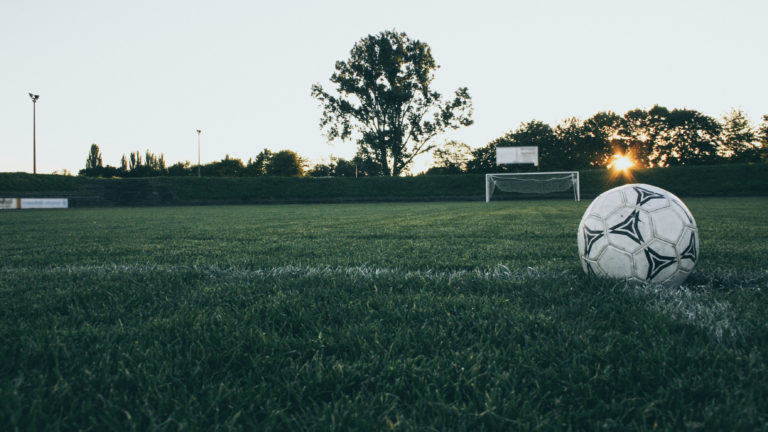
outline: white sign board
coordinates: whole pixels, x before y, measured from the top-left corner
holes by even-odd
[[[51,209],[68,208],[68,198],[20,198],[20,209]]]
[[[538,146],[519,146],[515,147],[497,147],[496,154],[496,165],[507,164],[532,164],[535,166],[539,166],[538,153]]]
[[[17,209],[18,207],[18,200],[15,198],[0,198],[0,209]]]

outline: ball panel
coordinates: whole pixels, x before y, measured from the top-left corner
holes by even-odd
[[[689,272],[679,270],[673,274],[667,279],[660,282],[663,285],[669,287],[675,287],[679,286],[688,278]]]
[[[684,217],[679,214],[677,209],[672,207],[668,207],[652,212],[650,215],[655,236],[671,243],[676,243],[679,241],[684,229]]]
[[[599,266],[607,277],[619,279],[627,279],[633,277],[633,269],[632,256],[629,254],[621,250],[611,246],[607,246],[603,251],[597,261]]]
[[[600,217],[605,218],[618,207],[624,205],[624,196],[619,190],[613,189],[602,194],[595,199],[589,209],[591,214]]]
[[[686,223],[690,226],[696,227],[696,223],[691,212],[680,199],[673,195],[671,195],[670,198],[671,206],[681,217]]]
[[[645,250],[643,249],[637,251],[632,255],[633,259],[634,271],[634,277],[644,282],[646,281],[647,273],[648,275],[649,264],[648,260],[645,254]]]

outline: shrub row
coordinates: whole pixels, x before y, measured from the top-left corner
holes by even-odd
[[[478,174],[435,176],[397,177],[327,178],[255,177],[251,178],[169,177],[118,179],[98,179],[52,175],[33,175],[21,173],[2,173],[0,177],[0,197],[69,197],[73,206],[106,205],[167,205],[253,203],[385,201],[458,200],[482,200],[484,196],[484,175]],[[580,172],[582,198],[591,198],[612,187],[629,182],[648,183],[664,188],[680,196],[727,196],[768,195],[768,164],[731,164],[727,165],[659,168],[636,170],[631,177],[617,176],[605,169]]]

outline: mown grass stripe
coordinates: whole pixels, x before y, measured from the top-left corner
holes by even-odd
[[[450,270],[428,269],[414,270],[369,266],[312,266],[290,265],[261,269],[230,267],[190,265],[119,264],[98,265],[69,265],[40,268],[24,267],[1,267],[0,272],[10,274],[145,274],[173,274],[189,272],[220,278],[259,280],[310,278],[316,277],[362,279],[375,282],[382,280],[410,281],[419,280],[435,283],[447,283],[458,280],[466,280],[520,283],[535,281],[549,281],[561,283],[571,283],[582,277],[581,273],[570,271],[556,271],[533,268],[511,269],[504,265],[466,270]],[[709,332],[720,342],[744,336],[744,329],[740,326],[729,302],[715,299],[710,292],[718,286],[738,284],[742,288],[762,289],[768,282],[768,270],[747,272],[717,271],[699,272],[690,285],[672,289],[654,285],[644,285],[615,282],[615,287],[640,299],[646,308],[679,321],[688,323]]]
[[[448,270],[430,269],[414,270],[369,266],[312,266],[290,265],[261,269],[252,269],[235,267],[138,264],[109,264],[105,265],[76,265],[54,266],[40,268],[24,267],[0,267],[0,272],[9,273],[58,274],[89,274],[93,273],[114,274],[128,273],[133,274],[142,274],[195,272],[240,278],[316,277],[348,277],[374,279],[379,278],[420,279],[434,281],[441,281],[467,277],[476,279],[517,281],[549,279],[574,278],[578,276],[570,271],[548,271],[529,267],[522,269],[511,269],[502,265],[490,268],[465,270]]]

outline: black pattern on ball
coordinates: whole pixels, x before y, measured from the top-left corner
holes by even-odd
[[[584,227],[584,236],[586,248],[586,252],[585,255],[589,255],[592,247],[595,242],[604,235],[603,230],[593,230],[587,227]]]
[[[650,281],[651,280],[658,275],[660,271],[676,262],[675,257],[671,257],[662,255],[655,251],[649,247],[645,249],[645,255],[648,262],[648,270],[646,280]]]
[[[609,233],[627,236],[638,244],[642,244],[644,240],[639,229],[639,210],[634,210],[626,219],[615,225],[610,228]]]
[[[653,199],[663,199],[666,197],[663,195],[638,186],[633,186],[633,188],[637,194],[636,206],[637,205],[641,206]]]
[[[681,259],[691,259],[695,264],[697,256],[697,249],[695,233],[691,232],[689,243],[687,247],[683,251],[681,255]]]

